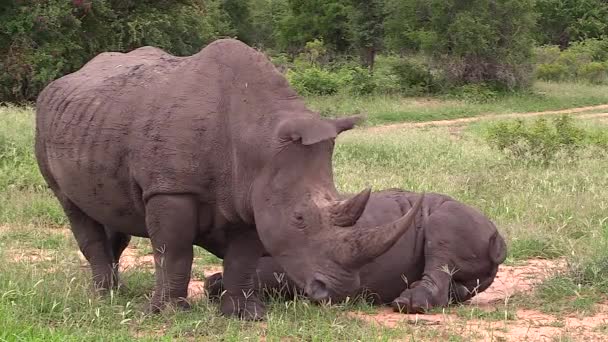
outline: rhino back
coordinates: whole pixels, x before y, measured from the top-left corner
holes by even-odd
[[[231,195],[247,191],[249,176],[241,174],[252,173],[273,153],[269,149],[272,130],[282,112],[299,112],[310,116],[303,103],[289,87],[284,79],[261,54],[236,41],[219,41],[211,44],[197,54],[189,57],[174,57],[154,48],[141,48],[129,53],[107,53],[97,56],[81,69],[50,84],[40,95],[37,104],[37,154],[43,173],[49,176],[51,185],[99,222],[112,225],[143,225],[143,202],[151,196],[161,193],[192,193],[200,195],[202,202],[217,203],[228,220],[239,220]]]

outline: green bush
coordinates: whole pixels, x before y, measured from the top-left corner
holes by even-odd
[[[555,81],[555,82],[564,80],[568,78],[568,68],[563,65],[556,63],[549,63],[545,64],[541,64],[537,66],[536,73],[536,78],[547,81]]]
[[[425,93],[432,93],[438,90],[437,84],[429,67],[423,64],[407,59],[401,59],[399,62],[393,65],[392,70],[396,77],[402,93],[408,95],[417,95]]]
[[[350,78],[347,85],[349,93],[356,95],[368,95],[374,93],[377,86],[375,77],[369,70],[361,67],[356,66],[350,69]]]
[[[577,126],[571,116],[563,115],[551,121],[541,117],[530,124],[521,119],[499,122],[489,127],[486,136],[486,141],[493,147],[505,153],[508,157],[518,160],[537,162],[544,164],[550,164],[560,152],[575,158],[575,152],[582,147],[588,145],[595,145],[601,148],[607,148],[608,134],[591,131]]]
[[[340,87],[340,80],[336,74],[316,66],[303,69],[290,69],[287,73],[287,77],[292,87],[301,95],[329,95],[337,93]]]
[[[465,84],[465,85],[458,87],[454,89],[449,93],[448,98],[454,98],[456,99],[474,103],[487,103],[496,100],[500,93],[489,86],[485,84]]]
[[[588,82],[594,84],[604,84],[608,83],[608,40],[594,39],[590,39],[572,44],[568,49],[561,51],[555,46],[546,46],[538,48],[535,51],[538,64],[536,68],[536,77],[542,80],[551,81],[577,81]]]
[[[596,84],[603,84],[608,83],[608,66],[606,62],[591,62],[581,66],[578,71],[578,76],[583,79],[591,83]]]

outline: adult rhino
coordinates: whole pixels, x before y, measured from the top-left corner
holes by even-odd
[[[185,308],[193,256],[193,245],[197,245],[224,259],[226,295],[221,304],[221,313],[257,320],[264,315],[264,305],[254,296],[248,296],[258,258],[267,253],[273,256],[295,282],[314,297],[342,296],[359,286],[359,268],[387,250],[409,226],[414,214],[410,214],[379,227],[352,227],[360,216],[369,197],[369,189],[347,200],[339,200],[333,181],[332,156],[336,135],[354,127],[359,118],[323,119],[308,108],[264,55],[236,40],[217,40],[192,57],[176,57],[152,47],[140,48],[129,53],[101,53],[76,72],[50,83],[37,99],[35,153],[42,175],[62,205],[80,249],[90,264],[95,287],[102,290],[118,285],[117,263],[131,236],[150,237],[154,250],[156,286],[149,308],[155,313],[171,302]]]
[[[450,302],[462,302],[487,289],[492,283],[497,273],[498,267],[506,258],[506,244],[493,223],[479,211],[442,194],[426,193],[414,229],[407,230],[392,248],[361,269],[361,288],[350,295],[371,295],[372,301],[378,304],[390,304],[397,311],[413,313],[424,312],[433,307],[445,306]],[[381,225],[400,217],[411,208],[413,203],[421,199],[421,194],[393,189],[373,193],[355,229],[359,226]],[[258,288],[267,293],[289,297],[301,292],[289,277],[285,277],[282,269],[272,257],[263,257],[259,262],[255,278]],[[212,299],[221,296],[223,290],[222,273],[217,273],[206,279],[205,287]]]

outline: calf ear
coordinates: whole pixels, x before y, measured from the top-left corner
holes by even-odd
[[[341,132],[351,129],[363,119],[359,116],[346,117],[335,119],[300,118],[296,119],[286,120],[279,125],[277,136],[283,141],[300,141],[304,145],[312,145],[326,140],[335,138]]]

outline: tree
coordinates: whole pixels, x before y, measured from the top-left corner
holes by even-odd
[[[252,43],[253,28],[251,24],[250,1],[242,0],[223,0],[222,7],[223,11],[228,15],[231,26],[236,30],[237,36],[238,39],[248,44]]]
[[[420,51],[431,57],[443,71],[448,80],[457,83],[488,83],[499,87],[514,88],[527,85],[530,79],[531,60],[532,48],[534,44],[532,33],[535,26],[536,14],[532,0],[395,0],[387,0],[388,15],[387,22],[387,43],[394,49]]]
[[[541,44],[547,44],[558,45],[563,49],[567,48],[572,41],[578,41],[590,38],[598,38],[608,34],[608,1],[604,0],[537,0],[536,9],[539,14],[538,26],[539,30],[538,39]]]
[[[234,33],[230,26],[229,19],[222,10],[220,0],[183,0],[179,1],[159,0],[100,0],[96,1],[74,0],[21,0],[5,1],[0,9],[0,101],[21,101],[34,100],[41,89],[52,80],[76,70],[97,54],[104,51],[117,51],[124,52],[146,45],[156,46],[176,55],[187,55],[197,52],[206,44],[217,37]]]
[[[281,23],[279,29],[279,41],[282,48],[294,52],[301,50],[307,42],[317,39],[323,40],[325,44],[335,51],[342,53],[348,51],[351,45],[350,42],[348,22],[348,0],[288,0],[288,11]]]
[[[384,21],[385,17],[384,6],[384,0],[352,0],[351,19],[350,25],[353,44],[361,53],[363,64],[373,71],[375,56],[382,46],[384,35]]]
[[[250,38],[253,45],[268,49],[273,49],[277,47],[278,36],[280,31],[279,27],[281,22],[288,12],[288,4],[287,0],[250,0],[249,3],[250,10],[251,30]]]

